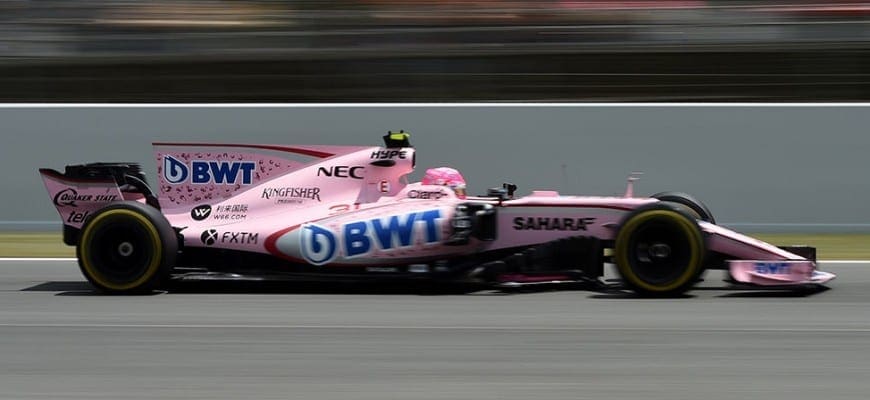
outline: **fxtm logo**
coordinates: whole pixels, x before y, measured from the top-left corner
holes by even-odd
[[[163,166],[163,175],[166,181],[172,184],[180,184],[189,181],[194,184],[206,184],[210,183],[221,184],[236,184],[238,180],[244,185],[252,184],[253,174],[256,167],[255,163],[251,161],[206,161],[200,160],[192,161],[189,166],[183,162],[169,155],[164,155]]]
[[[197,220],[195,221],[200,221],[204,220],[209,217],[212,211],[212,207],[206,203],[205,205],[201,205],[196,207],[192,209],[190,214],[192,219]]]
[[[77,201],[90,202],[110,202],[118,200],[118,196],[116,195],[105,194],[101,195],[80,195],[75,189],[67,188],[57,193],[53,198],[53,202],[56,206],[63,207],[65,206],[78,207]]]
[[[361,175],[361,171],[364,171],[364,167],[358,166],[351,167],[347,166],[334,166],[332,167],[319,167],[317,175],[318,176],[335,177],[342,178],[363,179],[363,176]]]
[[[300,238],[300,248],[303,258],[308,262],[314,265],[321,265],[329,263],[337,257],[340,249],[346,259],[365,255],[376,249],[388,251],[393,249],[412,247],[415,243],[415,233],[420,231],[414,228],[418,223],[422,225],[424,243],[429,244],[438,242],[440,238],[438,221],[441,217],[440,209],[424,211],[348,223],[342,226],[340,235],[336,235],[333,231],[315,224],[307,224],[302,227]]]
[[[208,229],[210,230],[203,231],[200,238],[203,244],[210,246],[218,242],[222,243],[239,244],[257,244],[259,233],[243,232],[231,232],[229,231],[221,233],[214,229]]]

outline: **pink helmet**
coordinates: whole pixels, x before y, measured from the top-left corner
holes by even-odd
[[[437,168],[432,168],[427,170],[421,182],[426,185],[440,185],[447,186],[454,190],[458,197],[464,199],[466,196],[466,182],[462,175],[455,169],[447,167],[441,167]]]

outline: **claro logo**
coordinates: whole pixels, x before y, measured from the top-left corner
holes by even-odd
[[[192,161],[188,164],[166,154],[163,158],[163,177],[170,184],[190,183],[195,184],[238,184],[248,185],[252,183],[253,173],[256,167],[256,163],[249,161],[221,161],[199,160]]]
[[[412,190],[407,193],[407,198],[418,199],[433,199],[437,200],[448,195],[443,191],[426,191]]]

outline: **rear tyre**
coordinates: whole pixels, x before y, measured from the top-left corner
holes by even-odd
[[[662,297],[676,296],[689,290],[703,271],[706,248],[703,236],[695,218],[686,214],[681,206],[664,203],[656,203],[635,210],[624,218],[615,241],[614,257],[617,269],[627,287],[643,296]]]
[[[146,293],[158,288],[168,277],[177,255],[178,241],[175,233],[168,221],[159,211],[150,206],[131,201],[109,205],[92,215],[83,227],[77,247],[77,255],[81,271],[90,283],[103,292],[114,294]]]
[[[688,194],[680,192],[660,192],[649,197],[660,200],[680,204],[689,208],[696,214],[700,220],[715,224],[715,220],[712,213],[706,205],[692,196]]]

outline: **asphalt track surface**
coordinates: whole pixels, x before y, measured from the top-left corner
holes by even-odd
[[[559,291],[508,294],[485,292],[462,295],[427,295],[392,289],[363,291],[332,287],[231,291],[208,285],[149,296],[95,296],[72,261],[1,261],[0,276],[0,399],[140,399],[153,398],[225,399],[694,399],[864,399],[870,386],[870,264],[823,264],[823,268],[839,275],[828,290],[811,295],[727,290],[713,278],[685,299],[643,300],[619,292]]]

